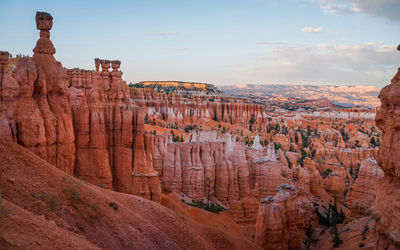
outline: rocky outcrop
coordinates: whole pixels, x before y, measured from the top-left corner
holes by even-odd
[[[358,173],[358,177],[355,183],[349,188],[346,198],[346,203],[348,207],[351,212],[350,217],[359,217],[363,215],[367,215],[371,206],[372,206],[375,200],[376,187],[376,183],[385,175],[381,168],[377,165],[375,160],[368,159],[363,161],[362,162]]]
[[[383,88],[379,95],[382,104],[376,115],[376,123],[383,133],[377,159],[379,165],[385,173],[385,177],[378,182],[377,187],[376,199],[374,204],[375,208],[379,213],[380,218],[377,221],[376,226],[378,234],[378,239],[375,246],[380,249],[396,249],[400,248],[400,174],[400,98],[400,68],[392,80],[390,85]]]
[[[284,184],[279,187],[279,192],[274,196],[269,196],[262,198],[258,213],[256,225],[256,242],[265,249],[300,249],[302,240],[304,233],[311,224],[313,224],[316,217],[315,210],[310,200],[306,197],[302,191],[298,191],[291,185]]]

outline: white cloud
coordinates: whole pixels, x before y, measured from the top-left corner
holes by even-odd
[[[323,5],[319,7],[323,10],[324,10],[325,13],[335,14],[339,13],[346,14],[350,14],[358,12],[360,12],[360,9],[350,5],[350,6],[346,4],[330,4],[326,5]]]
[[[180,35],[180,33],[178,32],[148,32],[148,34],[152,35],[167,36],[176,35]]]
[[[257,45],[284,45],[289,44],[291,43],[279,41],[259,41],[254,43]]]
[[[340,44],[334,43],[320,44],[313,46],[280,47],[271,49],[267,54],[258,56],[261,60],[251,67],[241,73],[245,77],[261,83],[302,83],[319,84],[323,83],[328,84],[370,84],[382,86],[388,84],[397,70],[398,64],[398,56],[395,45],[389,45],[382,42],[366,42],[368,43],[350,44]]]
[[[400,21],[400,0],[313,0],[313,2],[316,2],[325,13],[336,14],[344,14],[365,13],[373,16],[384,17],[388,19],[396,21]]]
[[[315,33],[319,33],[323,31],[323,27],[321,26],[316,28],[310,27],[305,27],[302,29],[301,30],[302,32]]]

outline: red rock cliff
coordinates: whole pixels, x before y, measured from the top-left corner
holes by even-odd
[[[396,249],[400,248],[400,68],[392,80],[390,85],[383,88],[379,95],[382,104],[376,115],[376,123],[383,132],[381,145],[378,152],[378,163],[385,173],[385,177],[377,184],[377,188],[376,199],[374,205],[379,212],[380,217],[376,224],[378,235],[378,239],[375,246],[379,249]]]

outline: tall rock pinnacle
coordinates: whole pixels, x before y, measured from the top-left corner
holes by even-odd
[[[50,31],[52,27],[53,23],[53,18],[49,13],[43,12],[37,12],[36,15],[36,21],[37,29],[40,30],[40,39],[37,41],[36,46],[33,50],[34,53],[41,54],[49,54],[53,55],[56,51],[50,39]]]

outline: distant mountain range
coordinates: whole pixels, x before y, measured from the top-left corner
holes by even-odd
[[[350,107],[362,105],[368,107],[375,107],[380,105],[380,101],[377,96],[381,90],[375,86],[339,86],[319,85],[321,86],[313,85],[270,85],[248,84],[246,85],[241,85],[219,86],[218,89],[226,93],[234,96],[247,97],[255,96],[259,97],[283,99],[293,97],[308,100],[313,100],[323,98],[329,99],[333,104]]]

